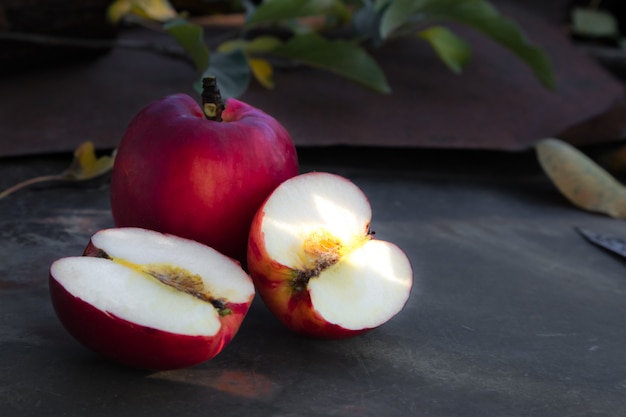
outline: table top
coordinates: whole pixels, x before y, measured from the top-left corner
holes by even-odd
[[[53,312],[48,291],[48,267],[55,258],[80,254],[94,231],[113,225],[109,207],[109,183],[106,177],[75,185],[53,184],[28,188],[0,201],[0,416],[50,416],[256,416],[530,416],[614,416],[626,414],[626,276],[625,262],[587,243],[575,230],[575,226],[626,237],[624,222],[572,208],[543,175],[532,153],[513,154],[334,147],[299,150],[303,171],[327,171],[346,176],[360,186],[370,199],[373,209],[372,227],[378,239],[393,241],[406,251],[414,268],[415,284],[405,310],[380,328],[351,339],[335,341],[312,340],[288,333],[257,298],[234,341],[213,360],[187,369],[158,372],[139,371],[112,364],[84,348],[67,334]],[[0,166],[0,189],[34,176],[62,171],[72,158],[68,153],[2,159]]]

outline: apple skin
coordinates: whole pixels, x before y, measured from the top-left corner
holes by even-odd
[[[234,312],[222,320],[222,329],[214,336],[194,336],[175,334],[135,324],[100,310],[72,295],[50,275],[49,286],[51,299],[55,312],[68,333],[85,346],[109,360],[135,368],[157,371],[184,368],[199,364],[215,357],[233,338],[250,305],[227,305]]]
[[[287,267],[271,259],[266,251],[261,230],[263,211],[259,210],[253,221],[250,232],[248,250],[248,262],[249,272],[254,282],[256,291],[272,314],[290,330],[294,333],[313,338],[322,339],[341,339],[353,337],[373,329],[365,328],[356,330],[344,328],[326,321],[313,307],[308,291],[293,292],[290,285],[294,272]]]
[[[201,242],[245,264],[248,233],[254,214],[265,199],[279,184],[297,174],[299,169],[296,149],[289,134],[275,119],[258,109],[235,99],[227,99],[221,122],[206,120],[200,107],[190,96],[178,94],[164,97],[150,104],[137,114],[128,127],[118,149],[111,178],[111,207],[115,225],[119,227],[134,226],[172,234]]]

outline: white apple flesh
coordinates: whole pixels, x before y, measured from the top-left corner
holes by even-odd
[[[248,250],[248,267],[258,292],[270,311],[292,330],[303,335],[321,338],[341,338],[353,336],[380,326],[401,311],[409,297],[414,279],[410,261],[402,250],[392,243],[374,239],[370,231],[371,207],[366,196],[355,184],[343,177],[329,173],[313,172],[294,177],[282,183],[268,198],[256,214],[250,231]]]
[[[50,270],[50,290],[53,306],[61,322],[72,336],[87,347],[116,362],[139,368],[155,370],[183,368],[201,363],[214,357],[233,339],[252,302],[255,292],[252,280],[237,262],[198,242],[139,228],[114,228],[100,231],[92,236],[83,256],[62,258],[52,264]]]

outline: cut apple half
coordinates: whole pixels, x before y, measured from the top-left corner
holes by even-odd
[[[394,317],[406,304],[412,288],[413,274],[409,259],[399,247],[391,243],[374,239],[370,231],[371,205],[362,190],[346,178],[330,173],[312,172],[295,177],[284,182],[271,194],[256,214],[249,237],[248,266],[258,292],[270,310],[288,327],[298,333],[321,338],[349,337],[377,327]]]
[[[50,270],[50,288],[53,305],[62,324],[80,342],[104,356],[121,363],[145,369],[174,369],[198,364],[215,356],[232,340],[248,310],[255,293],[252,280],[237,262],[198,242],[139,228],[114,228],[100,231],[92,236],[83,256],[62,258],[52,264]]]

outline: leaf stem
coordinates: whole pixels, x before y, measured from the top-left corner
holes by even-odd
[[[7,189],[0,194],[0,200],[15,192],[21,189],[34,184],[45,182],[63,180],[67,179],[64,174],[56,174],[52,175],[48,175],[36,177],[22,182],[15,185]]]

